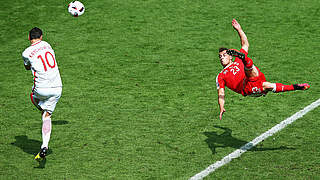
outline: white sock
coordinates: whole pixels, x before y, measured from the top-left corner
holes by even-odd
[[[45,115],[43,115],[42,120],[43,120],[42,129],[42,137],[43,143],[41,147],[41,149],[45,147],[48,148],[48,144],[50,140],[51,130],[52,125],[51,122],[51,117],[49,116],[50,117],[45,117]],[[45,112],[44,114],[46,114]]]

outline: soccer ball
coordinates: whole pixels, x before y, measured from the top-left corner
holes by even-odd
[[[84,5],[79,1],[73,1],[69,3],[68,7],[68,11],[72,16],[76,17],[80,16],[84,13],[85,9]]]

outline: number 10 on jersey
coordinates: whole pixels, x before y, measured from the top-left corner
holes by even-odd
[[[44,70],[47,71],[47,64],[50,68],[54,68],[56,66],[56,62],[54,57],[53,54],[48,51],[47,51],[44,56],[44,57],[43,59],[42,55],[40,55],[36,58],[41,59],[42,63],[44,67]],[[48,56],[49,54],[49,58]]]

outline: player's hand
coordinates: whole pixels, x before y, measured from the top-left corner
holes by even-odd
[[[220,110],[220,116],[219,117],[221,121],[222,119],[222,117],[224,113],[225,112],[227,111],[223,108],[224,109]]]
[[[241,26],[240,25],[236,20],[237,19],[233,19],[232,24],[232,25],[237,31],[241,30]]]

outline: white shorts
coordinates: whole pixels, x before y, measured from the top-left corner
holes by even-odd
[[[55,108],[55,107],[61,96],[62,91],[62,87],[58,87],[54,88],[36,88],[32,91],[31,96],[31,100],[34,105],[40,110],[48,111],[51,115]]]

